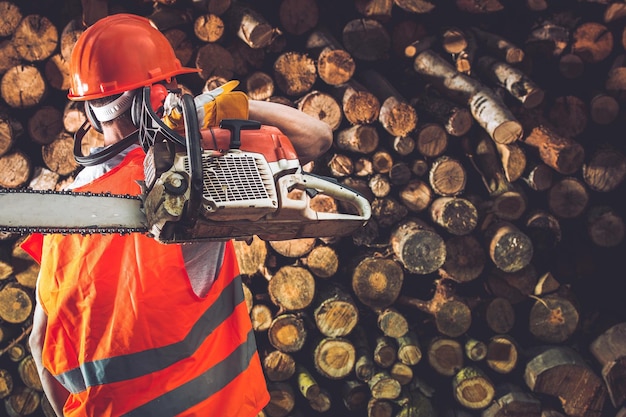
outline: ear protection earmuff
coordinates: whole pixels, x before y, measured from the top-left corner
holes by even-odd
[[[103,130],[101,122],[108,121],[117,117],[129,108],[131,108],[131,118],[135,126],[139,127],[139,122],[142,102],[141,97],[141,93],[134,90],[125,92],[119,97],[105,106],[97,107],[92,106],[89,101],[85,101],[85,113],[88,120],[92,127],[101,134]],[[155,113],[159,114],[165,99],[169,92],[163,84],[154,84],[150,86],[150,103]]]
[[[150,86],[150,102],[152,110],[160,117],[162,117],[164,101],[170,91],[162,84],[154,84]],[[142,92],[140,91],[133,99],[131,111],[131,117],[133,124],[137,127],[139,127],[142,113]]]

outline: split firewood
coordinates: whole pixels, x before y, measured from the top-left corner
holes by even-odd
[[[471,325],[472,319],[470,307],[466,302],[456,295],[451,287],[449,280],[438,279],[435,284],[435,292],[432,298],[426,301],[404,295],[401,295],[398,299],[399,306],[401,305],[415,308],[433,316],[437,330],[443,335],[451,337],[457,337],[465,333]]]
[[[527,205],[526,199],[518,187],[516,187],[508,180],[502,164],[501,157],[493,141],[484,135],[480,135],[477,139],[472,140],[468,137],[463,138],[463,145],[468,157],[476,169],[480,174],[484,184],[488,191],[491,199],[489,203],[490,209],[495,215],[502,219],[509,220],[514,220],[519,219],[526,209]]]
[[[417,365],[421,360],[423,355],[417,335],[414,330],[410,330],[401,337],[395,338],[398,346],[397,355],[398,360],[402,363],[409,366]]]
[[[407,184],[412,178],[412,173],[407,163],[401,161],[393,164],[388,174],[390,183],[395,187]]]
[[[40,70],[35,65],[19,65],[10,68],[5,72],[0,83],[0,88],[2,97],[9,106],[20,109],[33,107],[39,104],[46,96],[48,92],[48,87]]]
[[[539,278],[536,269],[532,263],[518,271],[512,272],[506,272],[496,267],[487,271],[486,280],[487,287],[490,293],[496,297],[501,297],[506,299],[514,305],[522,302],[528,300],[529,295],[533,294]]]
[[[41,392],[31,388],[21,385],[16,385],[12,392],[4,401],[8,415],[26,415],[34,413],[40,406],[42,397]]]
[[[279,29],[274,27],[257,11],[243,3],[234,2],[224,15],[225,24],[234,32],[236,36],[247,44],[250,48],[257,49],[269,46],[282,33]]]
[[[23,17],[13,33],[12,41],[17,51],[22,58],[29,62],[35,62],[42,61],[51,56],[58,45],[59,41],[59,35],[55,25],[45,16],[34,14]]]
[[[429,224],[422,220],[417,218],[411,218],[403,221],[397,224],[391,234],[390,241],[391,246],[396,257],[409,272],[425,275],[438,270],[444,264],[446,257],[446,249],[444,240]]]
[[[317,328],[324,336],[331,337],[339,337],[348,335],[354,328],[358,322],[359,316],[358,308],[349,293],[337,285],[320,285],[317,292],[314,306],[313,315]]]
[[[521,138],[523,131],[521,124],[517,121],[506,105],[486,86],[475,79],[460,73],[439,55],[431,50],[426,50],[416,56],[413,67],[415,71],[430,82],[444,94],[461,103],[468,105],[474,118],[496,143],[511,143]]]
[[[362,15],[368,18],[371,18],[381,22],[385,22],[389,20],[392,15],[392,11],[394,3],[393,0],[355,0],[354,5],[357,11]]]
[[[453,394],[455,398],[461,405],[470,409],[477,410],[483,409],[490,405],[495,395],[495,387],[489,378],[480,368],[473,366],[466,366],[458,371],[454,376],[453,381]]]
[[[381,198],[377,198],[371,203],[372,212],[372,216],[380,227],[389,228],[395,226],[406,217],[408,213],[408,209],[396,199],[390,196],[386,196]],[[437,260],[433,261],[437,263]]]
[[[394,0],[394,4],[400,8],[408,12],[419,14],[425,14],[431,12],[436,6],[433,1],[421,0]]]
[[[505,416],[518,413],[527,417],[547,417],[542,415],[542,403],[532,394],[524,391],[518,385],[508,383],[496,386],[494,402],[482,412],[482,417],[505,417]]]
[[[482,246],[472,234],[466,235],[454,236],[446,240],[446,259],[441,269],[445,271],[446,277],[460,283],[472,281],[479,278],[485,267],[487,257],[485,251]]]
[[[262,71],[256,71],[246,76],[245,85],[246,92],[251,99],[258,100],[266,100],[273,96],[275,87],[274,81],[270,75]]]
[[[282,256],[289,258],[300,258],[305,256],[312,251],[316,244],[316,238],[302,238],[300,239],[292,239],[277,241],[270,241],[269,244],[272,250]]]
[[[0,186],[7,188],[19,188],[27,183],[30,177],[32,170],[32,164],[31,160],[26,153],[16,150],[7,153],[0,157],[0,172],[2,173],[0,176]]]
[[[391,41],[389,33],[383,24],[376,20],[369,18],[349,20],[344,26],[342,32],[342,42],[346,50],[356,59],[367,61],[375,61],[387,57],[390,47]]]
[[[485,320],[488,327],[497,334],[506,334],[513,329],[515,322],[515,311],[513,305],[509,299],[502,297],[496,297],[489,301],[485,309]]]
[[[407,318],[399,311],[395,308],[389,307],[377,313],[377,326],[384,335],[396,339],[404,336],[409,332],[409,324]]]
[[[408,136],[398,136],[393,139],[392,147],[394,151],[398,154],[402,156],[407,156],[411,154],[415,149],[416,145],[415,141],[412,137]]]
[[[18,53],[13,44],[8,38],[4,40],[0,41],[0,74],[4,73],[11,68],[16,66],[20,64],[22,60]]]
[[[307,268],[312,272],[315,277],[325,279],[333,277],[338,270],[339,266],[339,257],[337,252],[333,247],[325,245],[316,245],[309,253],[303,261]]]
[[[385,308],[393,304],[399,296],[404,277],[404,273],[400,264],[393,260],[379,257],[367,257],[360,261],[353,271],[352,276],[352,289],[357,297],[361,302],[375,311]]]
[[[429,183],[434,193],[443,196],[455,196],[461,193],[465,190],[467,175],[465,168],[458,159],[446,155],[442,155],[433,162],[429,171]]]
[[[491,337],[487,343],[487,351],[485,359],[485,363],[495,372],[501,374],[510,374],[516,367],[520,356],[517,343],[511,336],[504,334],[499,334]]]
[[[313,300],[315,291],[315,281],[312,275],[306,268],[295,266],[285,265],[278,270],[271,278],[268,285],[268,291],[273,303],[281,309],[287,311],[301,310],[310,306]]]
[[[253,329],[258,332],[267,331],[271,326],[272,321],[274,317],[271,309],[268,305],[261,303],[254,303],[251,309],[250,314]]]
[[[505,272],[517,272],[529,265],[533,255],[533,247],[531,239],[512,223],[504,220],[496,220],[492,223],[488,225],[484,233],[485,240],[489,256],[492,261],[497,268]]]
[[[382,335],[377,337],[376,337],[373,349],[373,353],[372,355],[374,363],[376,364],[378,368],[386,369],[391,367],[397,360],[397,347],[395,343],[393,338],[386,336]]]
[[[576,301],[571,300],[571,296],[567,297],[557,293],[553,293],[537,298],[529,313],[529,329],[532,335],[543,342],[555,344],[564,342],[570,338],[578,328],[580,321],[580,315]]]
[[[287,33],[295,35],[301,35],[316,27],[319,19],[319,9],[316,2],[313,0],[283,0],[279,7],[278,14],[281,26]]]
[[[587,207],[590,198],[589,193],[583,182],[574,177],[564,177],[554,183],[548,191],[547,199],[549,208],[557,217],[566,219],[575,218],[581,215]]]
[[[626,177],[626,155],[611,145],[605,145],[594,151],[589,160],[583,164],[582,171],[584,181],[587,186],[594,191],[609,192],[615,189],[623,182]]]
[[[310,91],[317,78],[317,71],[314,62],[308,55],[294,51],[290,51],[282,54],[276,59],[273,66],[275,82],[281,91],[290,96],[298,96]]]
[[[614,40],[612,32],[604,24],[597,22],[586,22],[581,24],[573,31],[572,36],[571,51],[575,54],[579,56],[587,63],[597,63],[602,61],[610,55],[613,50],[614,44]]]
[[[199,75],[203,80],[207,80],[212,77],[215,76],[223,77],[225,79],[233,79],[235,64],[232,54],[227,49],[216,43],[207,43],[197,49],[196,53],[195,64],[196,68],[200,69]]]
[[[394,399],[398,398],[401,392],[401,384],[385,370],[381,370],[372,376],[372,377],[368,382],[372,398],[379,399]]]
[[[41,145],[46,145],[53,142],[63,130],[62,113],[56,108],[48,105],[39,107],[28,120],[27,129],[30,138],[37,143]]]
[[[347,155],[339,153],[334,153],[331,157],[327,164],[328,167],[332,176],[336,178],[341,178],[351,176],[354,172],[354,161]]]
[[[286,381],[295,375],[296,367],[296,362],[291,354],[277,350],[272,350],[269,352],[264,352],[262,355],[262,364],[264,372],[268,379],[269,380],[275,382]]]
[[[9,283],[0,290],[0,318],[7,323],[18,324],[25,322],[29,317],[34,307],[33,300],[27,291],[21,286],[14,283]]]
[[[78,165],[73,156],[74,141],[72,137],[64,132],[61,132],[53,141],[43,146],[42,147],[42,157],[46,167],[62,176],[65,176],[70,174],[78,168]]]
[[[306,46],[316,61],[319,78],[330,86],[340,86],[350,81],[356,69],[356,65],[352,56],[346,51],[338,40],[325,28],[318,28],[310,34],[307,39]]]
[[[354,368],[354,372],[357,379],[362,382],[367,382],[373,375],[376,369],[376,366],[373,360],[373,350],[364,329],[361,325],[357,324],[354,330],[349,337],[352,342],[355,349],[355,356],[356,356]]]
[[[463,347],[465,355],[467,358],[474,362],[478,362],[484,360],[487,354],[487,344],[480,340],[474,338],[470,338],[466,340]],[[461,369],[462,365],[457,368]]]
[[[299,314],[286,313],[277,315],[273,320],[268,330],[268,340],[273,347],[282,352],[291,353],[300,351],[304,347],[308,334],[303,317]]]
[[[374,126],[358,124],[338,131],[335,137],[335,143],[340,150],[342,150],[364,154],[369,154],[373,152],[378,148],[379,140],[378,132]]]
[[[0,16],[2,16],[0,19],[0,36],[5,37],[11,36],[15,31],[19,24],[23,18],[23,16],[18,6],[12,2],[6,1],[2,1],[0,4]]]
[[[517,143],[505,144],[496,144],[496,148],[501,160],[502,166],[505,174],[508,181],[512,183],[522,177],[526,169],[527,161],[526,154],[523,148]]]
[[[313,343],[313,360],[315,368],[321,375],[329,379],[338,380],[347,377],[354,368],[356,359],[356,353],[354,345],[348,339],[341,337],[327,337]]]
[[[580,354],[566,346],[552,346],[533,355],[526,365],[524,375],[524,379],[528,387],[535,393],[549,395],[558,398],[566,414],[575,417],[601,417],[607,393],[606,388],[601,378],[597,376]]]
[[[384,129],[394,136],[405,136],[410,132],[414,130],[418,121],[418,116],[415,110],[387,79],[378,72],[373,70],[368,70],[357,74],[357,78],[375,95],[382,104],[380,110],[378,119]]]
[[[437,336],[428,343],[426,357],[430,366],[438,373],[444,376],[454,376],[464,365],[464,355],[463,348],[458,340],[447,337]]]
[[[615,408],[620,407],[626,400],[626,388],[623,377],[626,371],[626,323],[622,322],[612,326],[603,332],[593,340],[589,347],[591,352],[602,367],[601,375],[606,385],[611,402]]]
[[[269,417],[286,417],[294,410],[296,403],[296,396],[293,388],[288,382],[269,382],[267,386],[270,397],[269,403],[265,406],[264,411]]]
[[[224,21],[218,16],[213,14],[208,13],[196,17],[193,23],[194,35],[200,40],[204,42],[217,42],[223,37],[225,29]]]
[[[355,412],[360,411],[366,408],[367,399],[369,396],[369,388],[367,385],[360,381],[352,379],[347,379],[343,381],[341,389],[341,396],[343,404],[349,412]]]
[[[433,192],[427,183],[419,179],[413,178],[405,185],[400,189],[399,196],[401,202],[410,210],[416,212],[420,212],[429,207],[433,198]]]
[[[476,226],[478,221],[478,211],[472,202],[464,198],[458,197],[439,197],[432,201],[429,210],[430,216],[433,222],[452,234],[457,236],[466,235],[472,232]]]
[[[616,98],[604,92],[600,92],[593,94],[588,104],[589,110],[589,116],[593,122],[602,125],[608,125],[614,122],[618,118],[620,111],[620,103]]]
[[[415,141],[416,147],[420,154],[427,158],[435,158],[441,156],[445,151],[448,146],[448,135],[444,128],[439,123],[430,122],[422,125],[417,128]]]
[[[553,184],[554,170],[543,162],[532,161],[525,167],[523,181],[532,189],[536,191],[547,191]]]
[[[377,97],[369,91],[361,84],[352,78],[341,86],[337,86],[338,90],[342,92],[341,97],[341,101],[343,113],[347,120],[354,125],[368,125],[373,123],[378,120],[381,106]]]
[[[596,245],[602,247],[613,247],[617,246],[623,241],[625,232],[625,226],[623,216],[610,206],[603,205],[590,207],[586,216],[586,222],[587,232],[592,242]]]
[[[341,107],[337,101],[330,94],[322,92],[318,90],[313,90],[300,97],[296,102],[298,109],[303,112],[328,124],[331,128],[334,131],[338,129],[342,121],[342,112]]]
[[[417,109],[420,115],[424,113],[433,120],[441,124],[450,136],[460,137],[468,133],[473,123],[473,119],[469,110],[465,107],[460,106],[442,97],[439,97],[432,93],[427,92],[416,97],[411,100],[411,104]]]

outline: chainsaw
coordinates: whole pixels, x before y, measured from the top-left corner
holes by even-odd
[[[138,196],[66,191],[39,191],[28,189],[0,189],[0,231],[23,234],[36,233],[88,234],[101,233],[144,233],[163,243],[180,243],[208,240],[248,240],[256,235],[263,240],[282,240],[317,237],[339,237],[349,235],[364,225],[370,218],[371,210],[368,200],[356,191],[339,183],[335,179],[304,172],[291,142],[278,128],[243,119],[223,119],[218,127],[200,128],[192,95],[183,94],[181,98],[184,121],[184,133],[178,133],[166,126],[150,105],[150,87],[144,87],[141,99],[141,112],[137,136],[146,154],[144,161],[144,181],[140,182],[141,192]],[[321,212],[313,209],[311,203],[318,195],[325,195],[337,201],[338,212]]]

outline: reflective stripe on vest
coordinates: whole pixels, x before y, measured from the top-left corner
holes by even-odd
[[[225,320],[232,314],[231,306],[236,306],[244,300],[241,278],[239,275],[225,288],[218,298],[205,312],[193,326],[187,336],[179,342],[166,346],[85,363],[78,367],[55,376],[59,382],[67,388],[71,393],[75,394],[85,391],[88,387],[122,381],[146,375],[163,369],[183,359],[192,356],[205,339]],[[255,346],[254,338],[248,337],[246,344],[252,344],[247,350],[254,350]],[[248,366],[246,361],[246,366],[240,369],[243,370]],[[241,349],[242,345],[237,349]]]
[[[157,417],[169,417],[177,415],[185,411],[191,407],[205,400],[222,389],[232,380],[247,368],[252,357],[256,351],[254,333],[252,329],[248,334],[247,340],[236,349],[232,354],[203,374],[183,385],[139,407],[124,415],[130,417],[140,417],[144,416]]]

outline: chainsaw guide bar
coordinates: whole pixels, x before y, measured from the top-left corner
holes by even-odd
[[[125,234],[137,232],[143,233],[147,232],[146,218],[142,210],[143,204],[139,196],[84,192],[59,191],[24,189],[0,189],[0,231],[21,234],[39,233],[82,234],[105,234],[116,233]]]

